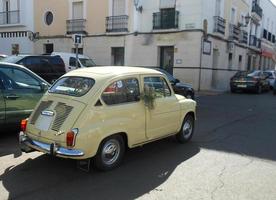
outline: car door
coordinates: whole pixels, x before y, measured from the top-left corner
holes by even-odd
[[[16,123],[20,123],[21,120],[29,116],[34,108],[36,104],[42,96],[44,92],[41,88],[41,82],[37,79],[30,73],[26,69],[26,71],[20,68],[15,67],[11,66],[4,67],[0,67],[0,72],[6,75],[6,81],[4,81],[3,97],[5,98],[6,112],[6,123],[11,124]]]
[[[152,88],[155,94],[154,107],[146,109],[146,134],[149,139],[153,139],[168,135],[176,132],[179,125],[180,110],[180,106],[176,97],[169,86],[169,85],[165,78],[161,76],[143,76],[143,81],[144,89],[148,88]]]
[[[3,94],[4,85],[3,84],[4,80],[3,82],[4,77],[2,73],[0,71],[0,125],[3,125],[5,122],[5,100]]]

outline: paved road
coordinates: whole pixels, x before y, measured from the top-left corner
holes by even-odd
[[[203,96],[198,97],[198,116],[197,127],[193,141],[185,145],[179,145],[171,138],[147,145],[142,148],[133,149],[128,152],[122,166],[116,170],[106,173],[93,172],[87,173],[78,170],[74,161],[59,159],[38,153],[22,154],[17,150],[16,137],[6,134],[0,136],[0,199],[108,199],[162,199],[166,200],[175,199],[229,200],[233,199],[252,200],[276,200],[276,97],[269,93],[261,95],[249,94],[226,94]]]

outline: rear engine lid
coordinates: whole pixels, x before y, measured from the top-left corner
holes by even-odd
[[[46,142],[51,142],[49,143],[55,142],[62,145],[66,145],[66,133],[72,129],[75,123],[79,116],[85,108],[86,104],[71,99],[67,99],[55,96],[49,96],[43,99],[33,112],[29,120],[27,128],[27,133],[35,139]]]

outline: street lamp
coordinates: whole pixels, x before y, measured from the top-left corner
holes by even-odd
[[[247,27],[251,19],[251,15],[250,17],[249,12],[245,17],[245,24],[241,23],[238,24],[238,27]]]
[[[139,7],[139,4],[140,0],[134,0],[134,5],[136,9],[136,11],[137,11],[141,13],[142,13],[143,9],[144,8],[140,5]]]

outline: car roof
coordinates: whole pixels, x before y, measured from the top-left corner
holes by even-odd
[[[124,75],[145,74],[162,75],[164,74],[160,72],[153,69],[144,68],[138,67],[118,66],[103,66],[99,67],[96,67],[84,68],[76,70],[74,70],[66,74],[65,76],[77,76],[90,77],[95,79],[100,78],[108,78],[116,76]]]
[[[62,52],[52,52],[52,54],[50,55],[55,56],[65,56],[76,57],[76,54],[72,53]],[[82,54],[78,54],[78,57],[81,58],[90,58],[87,56]]]
[[[41,77],[39,76],[38,75],[27,68],[21,65],[11,63],[1,62],[0,61],[0,66],[3,67],[13,67],[25,70],[26,71],[27,71],[35,76],[42,81],[48,84],[49,86],[50,84],[48,82]]]

